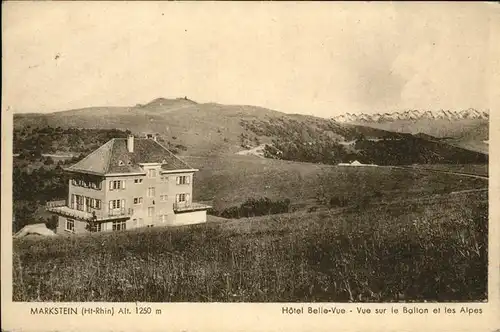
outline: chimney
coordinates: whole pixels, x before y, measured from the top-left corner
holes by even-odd
[[[127,149],[129,153],[133,153],[134,151],[134,137],[133,135],[129,135],[127,139]]]
[[[154,141],[157,142],[157,135],[154,135],[153,138]]]

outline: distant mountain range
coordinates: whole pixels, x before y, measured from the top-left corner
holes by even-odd
[[[481,111],[472,108],[458,111],[445,110],[431,111],[409,110],[398,112],[387,113],[365,114],[364,113],[358,114],[345,113],[345,114],[331,118],[335,121],[342,123],[373,122],[377,123],[390,122],[401,120],[423,120],[421,119],[433,120],[437,119],[454,121],[452,120],[481,119],[485,120],[489,119],[489,111]]]
[[[487,142],[489,138],[489,111],[470,108],[463,110],[456,111],[446,110],[430,111],[414,110],[408,110],[399,112],[368,114],[355,114],[347,113],[331,119],[338,123],[359,125],[401,133],[428,135],[444,140],[451,145],[487,154],[489,150]]]

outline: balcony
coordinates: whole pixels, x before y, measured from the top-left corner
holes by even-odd
[[[46,202],[46,207],[49,208],[57,207],[66,206],[66,200],[61,200],[57,201],[50,201]]]
[[[121,217],[131,216],[133,213],[133,209],[129,208],[120,208],[118,209],[108,210],[105,214],[108,218]]]
[[[52,201],[46,203],[46,211],[69,218],[80,220],[89,221],[102,221],[122,219],[129,219],[133,213],[133,209],[120,208],[106,211],[107,210],[102,210],[88,209],[84,212],[83,206],[81,209],[77,209],[67,206],[66,201]]]
[[[193,202],[189,202],[185,201],[186,202],[175,202],[173,206],[174,213],[190,212],[206,210],[207,210],[213,207],[211,206],[206,204]]]

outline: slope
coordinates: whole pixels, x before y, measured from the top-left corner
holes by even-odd
[[[371,127],[341,123],[328,119],[311,116],[283,113],[261,107],[241,105],[223,105],[215,103],[200,104],[186,98],[169,99],[157,98],[149,103],[130,107],[96,107],[45,114],[16,115],[14,121],[16,128],[27,126],[39,126],[116,129],[129,130],[137,134],[158,133],[163,140],[174,146],[178,144],[187,147],[181,154],[198,156],[229,155],[263,145],[268,144],[263,154],[267,157],[300,161],[325,163],[329,164],[358,159],[362,162],[368,161],[380,164],[429,163],[484,163],[488,159],[482,154],[468,151],[408,134],[389,131]],[[388,161],[383,150],[389,148],[394,155]],[[407,148],[413,151],[413,155],[408,155]]]

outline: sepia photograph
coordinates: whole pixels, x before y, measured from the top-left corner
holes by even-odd
[[[17,2],[4,4],[2,112],[11,116],[12,178],[12,193],[12,219],[1,222],[8,225],[12,242],[12,301],[28,303],[60,302],[237,303],[488,303],[489,215],[489,137],[491,109],[490,48],[493,42],[488,4],[414,3],[256,3],[224,4],[164,3]]]

